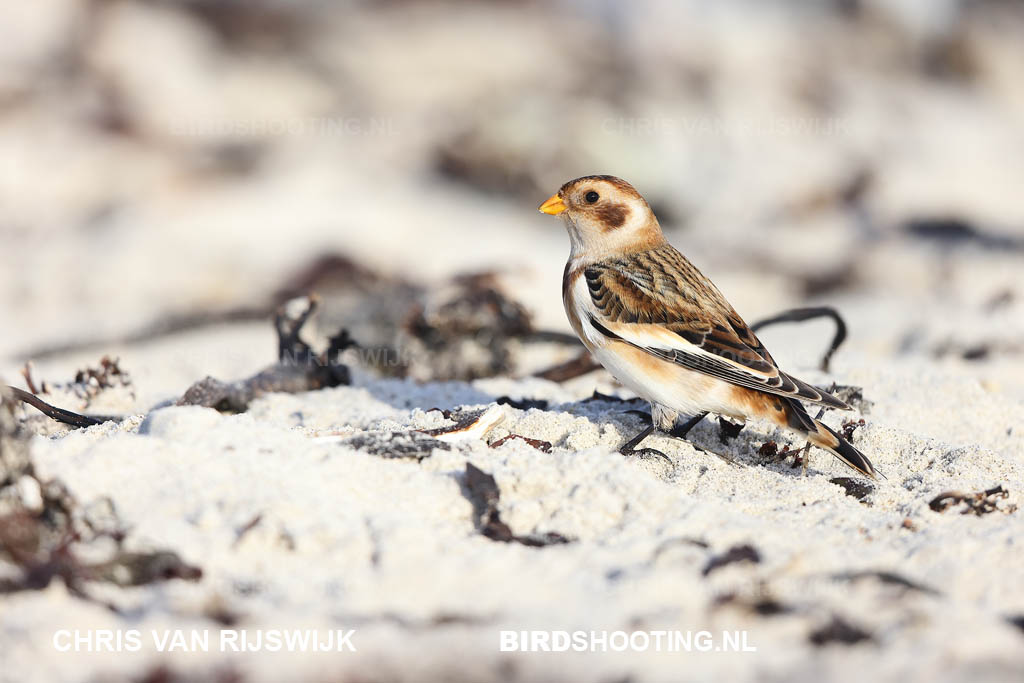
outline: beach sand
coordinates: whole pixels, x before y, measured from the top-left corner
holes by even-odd
[[[271,22],[304,38],[277,44],[253,24],[236,25],[168,3],[113,3],[101,10],[68,0],[19,14],[21,39],[4,50],[0,93],[23,105],[0,110],[0,153],[16,164],[0,177],[1,378],[24,389],[23,363],[52,390],[43,398],[70,410],[126,418],[75,430],[18,407],[35,476],[4,482],[0,505],[42,513],[39,482],[62,481],[86,518],[110,502],[128,552],[168,551],[202,575],[131,585],[89,579],[78,595],[60,577],[0,596],[0,681],[196,680],[327,681],[1021,680],[1024,675],[1024,367],[1024,210],[1016,195],[1022,184],[1022,49],[1011,30],[1021,18],[1004,8],[949,13],[948,23],[875,7],[855,23],[782,4],[774,11],[728,2],[717,13],[641,2],[629,17],[605,17],[592,2],[589,27],[568,35],[537,7],[367,7],[347,14],[300,2]],[[648,438],[668,459],[621,457],[618,446],[642,428],[645,406],[600,370],[558,384],[532,375],[578,352],[563,339],[476,339],[443,357],[455,367],[509,355],[492,377],[457,378],[408,337],[407,320],[437,311],[458,274],[495,272],[488,284],[522,307],[534,331],[569,333],[558,292],[568,241],[560,224],[535,208],[566,179],[594,171],[621,174],[650,198],[672,241],[711,277],[750,323],[795,306],[832,305],[850,328],[827,373],[818,364],[833,332],[827,320],[769,327],[760,336],[784,370],[815,384],[859,387],[858,411],[825,413],[825,424],[850,432],[884,477],[869,482],[818,449],[795,461],[803,442],[754,421],[729,440],[710,417],[683,440]],[[404,328],[391,352],[415,362],[415,379],[384,376],[363,349],[345,352],[352,383],[310,392],[266,394],[238,414],[172,404],[200,379],[242,380],[274,362],[278,347],[270,317],[287,286],[326,254],[350,264],[316,281],[323,308],[312,342],[347,326],[368,348]],[[356,651],[222,651],[222,632],[349,631]],[[503,652],[501,632],[644,633],[627,651]],[[485,434],[441,441],[422,433],[481,409],[502,419]],[[106,355],[116,359],[132,381],[106,388],[72,381]],[[109,558],[111,542],[103,538],[70,546],[81,564]],[[152,638],[171,630],[199,638],[198,646],[161,653]],[[103,631],[140,634],[139,649],[93,647]],[[970,69],[945,52],[923,65],[952,35],[971,56]],[[99,12],[80,43],[69,39],[74,12]],[[25,567],[0,554],[0,581],[23,581]],[[691,649],[655,645],[654,632],[689,634]],[[81,71],[48,71],[70,43]],[[594,47],[613,27],[621,41],[613,59]],[[935,498],[951,491],[970,495],[944,508]]]

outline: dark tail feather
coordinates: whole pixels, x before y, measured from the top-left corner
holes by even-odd
[[[809,432],[808,437],[811,443],[831,452],[849,466],[872,478],[876,478],[876,471],[868,458],[850,443],[836,432],[819,421],[815,420],[814,422],[818,432]]]

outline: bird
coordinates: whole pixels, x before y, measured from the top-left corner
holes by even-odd
[[[654,429],[682,439],[709,413],[744,422],[749,418],[762,418],[805,437],[809,443],[828,451],[851,468],[873,479],[876,473],[869,459],[844,437],[809,414],[801,401],[837,409],[852,410],[843,400],[782,371],[769,352],[715,285],[666,239],[650,205],[631,184],[613,175],[588,175],[567,182],[538,208],[542,213],[563,217],[571,246],[562,281],[563,304],[573,330],[597,361],[623,385],[651,403],[652,424],[621,446],[622,455],[637,455],[654,450],[636,448]],[[689,419],[678,425],[681,415]]]

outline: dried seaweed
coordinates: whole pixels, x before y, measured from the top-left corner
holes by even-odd
[[[1015,356],[1024,353],[1024,345],[1015,340],[999,339],[993,339],[985,341],[966,343],[951,339],[947,339],[933,346],[931,353],[937,359],[953,356],[969,361],[982,361],[995,356]]]
[[[56,390],[69,393],[82,400],[87,405],[104,391],[117,388],[125,388],[134,400],[134,385],[129,374],[120,367],[119,359],[103,356],[96,367],[87,367],[78,371],[73,381],[66,384],[51,384],[44,381],[37,387],[33,377],[31,363],[26,363],[22,371],[28,392],[15,387],[7,387],[10,396],[37,409],[45,415],[59,422],[75,427],[88,427],[108,421],[120,421],[122,416],[85,415],[55,406],[39,397],[37,394],[49,394]]]
[[[820,363],[820,369],[825,372],[829,372],[830,360],[835,352],[845,340],[847,336],[847,326],[844,320],[836,309],[828,306],[799,308],[785,311],[775,316],[755,322],[750,327],[752,331],[756,332],[768,326],[784,322],[799,322],[824,317],[830,318],[834,321],[836,328],[833,338]]]
[[[1011,289],[1002,289],[991,295],[984,305],[984,310],[989,313],[992,313],[1008,307],[1017,300],[1017,293]]]
[[[78,371],[75,376],[73,388],[81,393],[87,401],[95,397],[103,390],[120,387],[124,387],[128,389],[134,399],[134,389],[133,382],[129,374],[121,368],[118,357],[113,359],[105,355],[101,359],[98,367],[88,367]]]
[[[85,567],[93,580],[107,581],[122,586],[139,586],[161,581],[176,579],[195,581],[202,577],[202,569],[183,562],[176,553],[168,551],[159,551],[143,553],[119,551],[112,559]]]
[[[718,569],[737,562],[748,562],[756,564],[761,562],[760,553],[752,546],[748,544],[742,544],[731,547],[723,554],[712,557],[705,566],[702,571],[702,576],[707,576]]]
[[[833,575],[834,580],[857,581],[864,579],[873,579],[887,585],[896,586],[908,590],[935,596],[942,595],[939,591],[930,587],[907,578],[897,573],[883,570],[864,570],[839,573]]]
[[[752,597],[742,596],[732,591],[715,597],[712,603],[712,608],[720,608],[726,606],[735,607],[759,616],[775,616],[789,614],[795,611],[795,607],[785,604],[768,594],[760,594]]]
[[[480,273],[456,277],[449,286],[430,293],[425,300],[410,311],[399,341],[408,376],[421,380],[469,380],[512,373],[514,369],[514,355],[518,343],[534,333],[530,315],[523,305],[501,292],[495,273]]]
[[[826,624],[812,631],[808,636],[809,641],[814,645],[820,647],[832,643],[837,643],[847,645],[855,644],[863,641],[872,640],[871,635],[866,631],[848,622],[837,615],[833,615],[831,620]]]
[[[543,410],[547,409],[549,402],[543,399],[513,399],[508,396],[501,396],[494,400],[498,405],[506,405],[521,410],[538,409]]]
[[[257,514],[236,530],[235,539],[232,545],[233,548],[237,547],[248,533],[258,526],[262,522],[263,516],[263,512]]]
[[[1016,511],[1017,505],[1010,505],[1004,508],[999,507],[999,500],[1007,498],[1009,493],[1001,484],[983,491],[974,493],[967,493],[956,491],[946,491],[933,498],[929,503],[929,507],[934,511],[941,513],[960,503],[965,504],[960,514],[973,514],[978,516],[998,511],[1008,515]]]
[[[851,385],[836,385],[834,384],[829,392],[842,400],[862,414],[866,415],[870,413],[873,402],[864,398],[862,387]]]
[[[864,419],[855,420],[851,419],[846,419],[842,422],[841,429],[841,435],[848,441],[853,441],[853,435],[856,429],[866,424]]]
[[[913,219],[903,224],[902,229],[909,236],[946,247],[974,245],[984,249],[999,251],[1015,251],[1024,250],[1024,240],[1010,235],[1001,235],[984,232],[964,219],[953,217],[931,217]]]
[[[862,502],[865,502],[866,497],[874,491],[875,487],[863,480],[850,477],[836,477],[829,480],[830,482],[843,488],[846,495],[853,497]]]
[[[782,460],[790,454],[789,445],[784,445],[780,451],[776,441],[770,440],[765,442],[759,447],[757,452],[759,456],[771,462]]]
[[[491,448],[497,448],[509,441],[514,439],[523,441],[529,445],[545,453],[550,453],[553,446],[550,442],[536,439],[517,434],[509,434],[488,445]]]
[[[35,384],[32,373],[33,371],[33,365],[31,361],[27,361],[22,368],[21,373],[24,379],[30,393],[35,394],[41,393]]]
[[[125,550],[124,544],[127,534],[111,502],[83,509],[60,481],[42,481],[36,474],[30,457],[27,432],[18,426],[14,417],[12,392],[3,391],[0,403],[0,562],[11,565],[15,572],[0,580],[0,594],[43,589],[56,579],[62,581],[71,593],[84,599],[92,600],[86,589],[87,582],[110,582],[123,586],[134,586],[172,579],[197,580],[202,574],[201,570],[182,561],[175,553],[165,550],[143,553]],[[104,560],[86,562],[79,558],[80,550],[88,547],[92,557],[102,551],[104,543],[113,543],[113,549]],[[114,610],[116,606],[101,603]]]
[[[316,310],[318,303],[315,298],[306,298],[300,311],[289,313],[287,307],[280,307],[275,316],[275,327],[278,337],[278,363],[247,379],[228,383],[209,377],[192,384],[176,405],[199,405],[225,411],[244,412],[252,400],[270,392],[295,393],[348,384],[350,377],[348,368],[337,360],[342,352],[356,345],[345,329],[329,339],[327,349],[317,354],[301,336],[302,328]],[[54,420],[76,427],[88,427],[112,420],[119,421],[123,416],[84,415],[56,407],[23,390],[8,386],[9,395],[32,406]],[[102,389],[117,386],[130,386],[130,380],[114,360],[104,357],[99,368],[80,371],[76,377],[76,385],[86,387],[85,391],[92,391],[91,387]],[[87,398],[96,395],[87,393]]]
[[[34,470],[29,451],[29,433],[17,423],[14,413],[15,404],[10,389],[0,386],[0,513],[6,513],[9,504],[5,497],[14,495],[13,485],[24,476],[34,476]]]
[[[670,548],[674,546],[691,546],[706,549],[710,547],[708,542],[700,538],[684,537],[672,537],[661,542],[655,549],[652,555],[651,562],[655,561],[665,552]]]
[[[124,418],[120,416],[92,416],[79,414],[51,405],[34,395],[12,386],[7,386],[6,389],[12,398],[19,400],[35,408],[48,417],[57,421],[77,428],[97,425],[110,420],[118,421]]]
[[[589,351],[583,351],[576,357],[570,360],[537,372],[534,376],[555,382],[560,383],[576,378],[597,370],[602,367],[593,357]]]
[[[511,194],[529,198],[543,194],[544,188],[537,178],[532,166],[523,156],[523,150],[508,146],[507,140],[495,138],[490,126],[472,126],[438,144],[434,152],[432,165],[435,172],[447,180],[462,184],[479,192],[503,196]]]
[[[452,448],[449,444],[430,435],[416,431],[407,432],[369,432],[351,437],[340,443],[357,450],[382,458],[413,459],[419,461],[431,456],[435,448],[447,451]]]
[[[318,300],[311,296],[297,302],[297,306],[283,305],[276,313],[274,323],[278,338],[278,363],[245,380],[225,382],[209,377],[191,385],[176,405],[199,405],[225,411],[244,412],[253,400],[268,393],[298,393],[349,384],[350,378],[348,368],[337,360],[341,353],[355,344],[344,329],[330,339],[326,349],[318,353],[301,337],[302,328],[317,310]]]
[[[543,547],[548,545],[570,543],[571,539],[555,532],[522,536],[515,535],[509,526],[501,520],[498,510],[500,492],[493,475],[484,472],[468,461],[465,468],[464,480],[469,500],[473,504],[477,527],[484,536],[499,542],[514,542],[533,547]]]
[[[278,289],[275,298],[280,304],[292,299],[303,296],[309,296],[312,292],[339,287],[351,288],[367,293],[387,282],[387,277],[360,264],[346,254],[332,252],[320,254],[289,276]]]

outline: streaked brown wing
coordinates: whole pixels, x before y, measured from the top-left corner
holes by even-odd
[[[596,329],[610,338],[621,340],[657,357],[741,386],[841,408],[849,408],[844,402],[781,371],[761,342],[724,298],[688,260],[672,247],[663,247],[618,260],[593,264],[583,271],[592,301],[599,314],[590,320]]]

